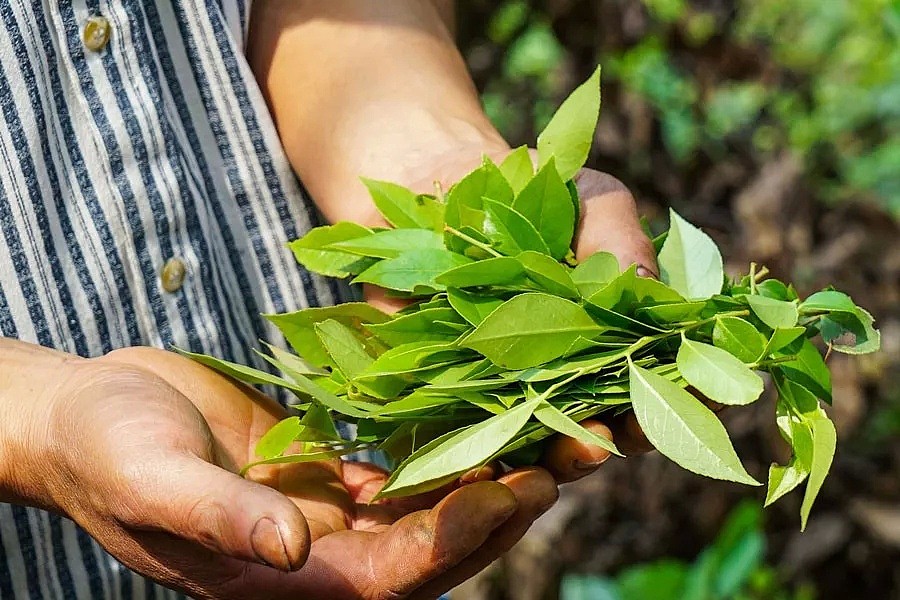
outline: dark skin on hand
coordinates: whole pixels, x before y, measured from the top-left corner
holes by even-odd
[[[177,512],[177,504],[164,499],[177,495],[179,476],[208,477],[212,493],[194,519],[179,524],[177,539],[169,532],[135,527],[136,545],[130,559],[168,570],[166,580],[179,576],[170,566],[183,565],[191,571],[188,590],[206,597],[249,598],[432,598],[483,569],[518,540],[537,516],[546,511],[557,499],[557,485],[547,472],[538,468],[516,469],[497,478],[453,486],[421,496],[368,504],[388,475],[373,465],[336,460],[304,464],[258,467],[250,471],[248,483],[233,474],[252,458],[255,441],[286,413],[264,394],[177,355],[149,348],[116,351],[102,360],[107,368],[135,368],[166,383],[173,397],[187,398],[182,414],[171,418],[196,420],[193,438],[179,433],[182,459],[196,464],[168,473],[164,487],[143,489],[142,496],[159,499],[158,511]],[[241,524],[269,527],[270,519],[280,521],[281,534],[268,535],[265,547],[246,547],[246,556],[234,556],[241,543]],[[258,485],[277,490],[299,510],[283,511],[273,492],[271,505],[251,493]],[[224,529],[237,529],[233,548],[220,547]],[[271,567],[246,561],[260,555],[267,557]],[[143,462],[158,458],[144,449]],[[220,474],[200,463],[219,466]],[[254,503],[239,502],[241,494]]]

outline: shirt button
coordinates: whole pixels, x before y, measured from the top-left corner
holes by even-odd
[[[171,258],[166,262],[161,271],[160,276],[163,289],[168,292],[172,293],[176,292],[182,287],[186,274],[186,266],[183,260],[176,258]]]
[[[96,15],[87,18],[85,22],[83,33],[83,43],[90,51],[99,52],[103,50],[109,42],[111,31],[111,25],[108,19],[100,15]]]

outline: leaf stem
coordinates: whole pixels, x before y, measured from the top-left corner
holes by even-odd
[[[713,322],[719,318],[725,316],[746,316],[750,314],[750,310],[738,310],[719,313],[712,317],[694,322],[687,322],[675,323],[676,326],[681,328],[659,335],[660,339],[667,336],[676,335],[682,332],[700,327],[708,323]]]
[[[567,385],[573,381],[587,373],[588,368],[586,367],[580,369],[567,378],[553,384],[538,396],[541,400],[546,400],[553,395],[555,391]]]
[[[756,282],[757,284],[757,265],[755,262],[751,262],[750,267],[749,279],[750,287],[751,294],[757,294]]]
[[[481,249],[495,257],[500,257],[504,256],[489,245],[479,241],[464,233],[448,225],[445,225],[443,230],[463,240],[472,245]]]
[[[781,363],[793,361],[797,358],[796,355],[788,355],[784,356],[778,357],[771,359],[758,361],[748,366],[752,369],[756,369],[762,367],[766,367],[776,365]]]
[[[435,195],[439,202],[445,205],[446,201],[442,184],[438,179],[433,182],[435,193]]]

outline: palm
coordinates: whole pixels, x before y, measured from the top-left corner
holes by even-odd
[[[220,597],[371,599],[406,597],[433,598],[483,568],[518,540],[533,520],[555,501],[557,490],[551,476],[541,469],[528,469],[508,474],[499,481],[477,483],[420,497],[370,505],[369,500],[382,486],[387,474],[371,465],[336,460],[285,466],[256,467],[250,474],[253,479],[283,493],[300,508],[307,522],[312,543],[309,558],[300,571],[289,573],[221,556],[189,542],[177,542],[163,534],[141,534],[140,542],[160,564],[179,565],[194,578],[201,572],[200,594],[212,589],[211,596]],[[262,394],[174,354],[142,348],[111,357],[153,372],[181,393],[188,403],[169,412],[163,426],[171,428],[170,437],[180,437],[189,450],[232,472],[252,459],[255,441],[283,415],[283,409]],[[202,417],[190,427],[192,437],[184,438],[184,419],[198,411]],[[185,582],[185,587],[198,594],[195,582]]]

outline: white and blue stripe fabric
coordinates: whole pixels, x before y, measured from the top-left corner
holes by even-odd
[[[263,100],[243,54],[251,0],[1,0],[0,5],[0,334],[88,357],[132,345],[178,346],[240,362],[258,364],[251,350],[259,339],[282,339],[259,315],[348,300],[347,291],[336,283],[310,275],[296,264],[283,244],[318,224],[316,213],[292,173]],[[69,520],[37,510],[0,504],[0,599],[119,599],[180,597],[126,570]],[[112,27],[108,44],[97,52],[86,47],[82,34],[89,17],[103,16]],[[183,286],[167,292],[160,280],[161,268],[173,258],[187,268]]]

